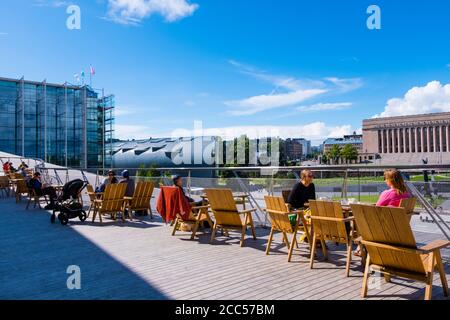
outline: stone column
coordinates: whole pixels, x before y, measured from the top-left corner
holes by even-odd
[[[407,141],[406,136],[407,136],[406,133],[406,128],[402,128],[403,138],[402,136],[403,142],[403,153],[406,153],[409,147],[409,139],[408,142],[408,148],[406,148],[406,144],[407,146],[406,141]]]
[[[415,130],[412,128],[407,129],[409,130],[409,152],[412,153],[412,147],[414,142],[412,140],[412,130]]]
[[[390,153],[391,141],[392,143],[391,138],[390,129],[388,129],[386,130],[387,138],[387,153]]]
[[[421,150],[422,154],[424,151],[424,127],[421,127],[419,128],[421,133],[420,135],[421,137],[421,142],[420,140],[421,146]]]
[[[384,129],[381,129],[381,153],[384,153],[384,139],[385,135],[384,133]]]

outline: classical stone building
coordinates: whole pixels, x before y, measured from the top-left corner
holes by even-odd
[[[422,164],[424,159],[430,164],[446,164],[450,163],[450,112],[444,113],[437,113],[417,115],[378,118],[363,120],[363,153],[375,155],[376,163],[383,164]]]

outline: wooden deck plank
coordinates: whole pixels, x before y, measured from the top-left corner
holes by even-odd
[[[25,210],[25,201],[16,205],[13,199],[0,199],[0,212],[7,217],[0,226],[1,256],[9,258],[0,261],[0,274],[4,275],[1,280],[0,298],[5,299],[232,299],[236,300],[253,299],[358,299],[362,280],[362,269],[357,258],[352,263],[351,277],[344,278],[345,251],[343,247],[336,249],[331,243],[330,262],[322,261],[320,252],[314,270],[309,268],[309,248],[304,244],[300,244],[300,250],[295,250],[292,262],[287,263],[287,248],[281,244],[281,234],[276,234],[273,245],[274,251],[267,257],[264,252],[269,229],[257,228],[257,241],[248,237],[243,248],[239,247],[239,235],[233,231],[231,239],[219,236],[216,245],[209,245],[209,233],[203,234],[193,241],[189,240],[190,234],[181,232],[172,237],[170,233],[171,227],[164,224],[158,215],[152,222],[149,218],[138,218],[131,222],[112,221],[107,218],[103,224],[72,220],[69,226],[53,225],[49,224],[49,213],[43,210]],[[382,283],[381,288],[369,291],[370,299],[381,299],[388,295],[404,294],[400,299],[423,298],[422,284],[408,286]],[[68,290],[66,286],[66,267],[73,264],[80,266],[82,274],[82,290]],[[418,242],[427,242],[439,238],[438,234],[415,232]],[[443,299],[438,274],[436,274],[433,298]],[[448,262],[450,250],[444,250],[443,256]]]

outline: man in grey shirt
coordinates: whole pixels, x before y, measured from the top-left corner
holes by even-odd
[[[134,180],[130,178],[129,172],[128,170],[124,170],[122,173],[122,178],[119,183],[126,183],[127,185],[126,191],[125,194],[126,197],[133,197],[135,189],[135,184]]]

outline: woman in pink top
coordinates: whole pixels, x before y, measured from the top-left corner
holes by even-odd
[[[410,195],[407,191],[405,183],[399,171],[395,169],[391,169],[384,172],[384,178],[387,185],[390,189],[382,192],[375,206],[390,206],[399,207],[401,200],[410,197]],[[361,255],[360,246],[358,246],[354,253],[357,257]]]
[[[410,197],[410,195],[407,191],[405,183],[399,171],[394,169],[384,171],[384,178],[386,183],[390,189],[382,192],[376,204],[378,206],[390,206],[399,207],[401,200]]]

